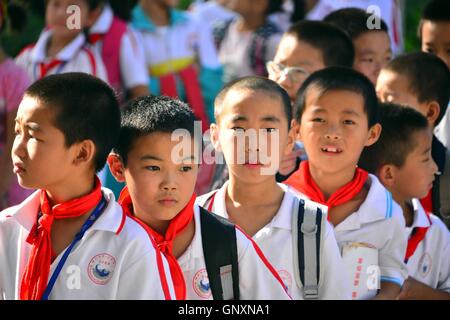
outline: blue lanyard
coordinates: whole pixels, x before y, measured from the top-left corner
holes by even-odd
[[[101,200],[89,217],[83,225],[80,230],[76,235],[74,240],[66,250],[63,255],[51,277],[45,291],[44,292],[41,300],[47,300],[60,273],[70,253],[77,242],[81,240],[85,233],[93,224],[102,213],[107,203],[103,195]]]

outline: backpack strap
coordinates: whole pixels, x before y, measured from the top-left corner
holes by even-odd
[[[236,230],[234,224],[223,218],[214,214],[199,206],[200,210],[200,219],[203,249],[206,267],[212,294],[214,300],[240,300],[239,286],[238,253],[237,251]]]
[[[441,204],[440,211],[438,214],[450,230],[450,195],[446,186],[450,186],[450,151],[446,149],[445,160],[445,164],[444,169],[442,173],[439,177],[440,189],[440,200]]]
[[[223,40],[228,32],[229,28],[231,24],[234,20],[234,17],[230,19],[225,21],[218,24],[218,25],[213,28],[213,37],[214,41],[217,51],[219,51]]]
[[[295,198],[293,208],[292,220],[293,240],[293,259],[294,263],[295,279],[299,287],[303,287],[303,295],[304,299],[318,299],[319,295],[320,265],[320,259],[323,247],[323,241],[326,219],[326,215],[322,212],[321,208],[308,201],[301,199]]]

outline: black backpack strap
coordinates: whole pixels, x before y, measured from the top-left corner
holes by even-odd
[[[317,299],[319,295],[320,265],[320,259],[322,252],[323,241],[326,219],[326,215],[322,212],[321,208],[308,201],[301,199],[296,199],[294,205],[293,218],[292,222],[293,230],[293,244],[295,277],[299,287],[303,286],[303,293],[304,299]]]
[[[238,253],[237,249],[236,230],[234,225],[224,218],[211,213],[200,206],[200,219],[202,240],[205,262],[211,290],[214,300],[240,300],[239,286]]]

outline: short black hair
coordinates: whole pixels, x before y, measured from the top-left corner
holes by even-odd
[[[288,130],[290,127],[291,121],[293,116],[291,102],[288,93],[279,85],[274,81],[264,77],[256,76],[250,76],[246,77],[240,78],[229,83],[222,89],[216,97],[214,103],[214,112],[216,123],[218,123],[222,112],[223,102],[230,91],[239,90],[250,90],[264,93],[279,99],[282,105],[288,124]]]
[[[78,142],[85,140],[92,140],[95,145],[96,151],[94,162],[96,172],[101,170],[106,163],[106,159],[117,139],[120,127],[120,112],[119,105],[113,90],[108,84],[98,78],[85,73],[65,73],[47,76],[35,82],[26,90],[25,95],[37,99],[56,112],[52,123],[64,134],[66,147],[69,147]]]
[[[419,112],[409,107],[399,105],[390,103],[380,103],[380,123],[382,127],[381,135],[376,143],[364,149],[359,162],[360,167],[374,174],[384,165],[392,164],[401,169],[404,164],[408,155],[413,151],[416,146],[416,142],[414,139],[414,133],[424,130],[429,130],[427,119]]]
[[[353,43],[346,33],[339,28],[323,21],[301,21],[292,25],[285,34],[293,36],[299,41],[305,42],[321,51],[325,66],[343,66],[352,67],[353,65],[355,53]]]
[[[421,39],[422,29],[424,21],[441,22],[450,22],[450,1],[446,0],[432,0],[427,3],[422,12],[420,21],[418,29],[418,38]]]
[[[126,167],[129,152],[134,146],[135,141],[139,138],[156,132],[171,133],[178,129],[183,129],[188,131],[191,137],[195,137],[195,123],[196,119],[190,107],[182,101],[164,96],[160,96],[150,95],[151,96],[140,97],[130,102],[122,111],[122,118],[119,139],[113,151],[120,156],[123,163]]]
[[[305,109],[306,99],[309,91],[313,88],[319,91],[320,96],[331,90],[341,90],[350,91],[358,94],[363,97],[365,114],[367,114],[369,128],[378,123],[378,102],[375,89],[370,80],[363,74],[351,68],[345,67],[329,67],[315,72],[308,77],[302,85],[297,93],[296,100],[294,104],[295,118],[300,124],[301,118]]]
[[[86,0],[87,5],[88,3],[89,10],[93,10],[98,8],[103,5],[108,1],[106,0]],[[45,8],[47,5],[49,0],[45,0]]]
[[[409,84],[409,89],[417,98],[420,103],[424,103],[434,101],[438,101],[440,108],[440,114],[436,120],[435,124],[439,123],[445,114],[450,98],[450,72],[446,64],[438,57],[429,53],[423,52],[416,52],[399,56],[389,62],[383,69],[405,76],[408,80]]]
[[[380,29],[369,29],[367,25],[368,20],[372,18],[373,14],[367,12],[361,9],[357,8],[349,7],[351,8],[345,8],[334,11],[325,16],[323,20],[336,26],[340,28],[346,32],[350,37],[353,40],[357,38],[361,35],[367,32],[378,32],[380,31],[388,33],[388,27],[384,20],[380,18]]]

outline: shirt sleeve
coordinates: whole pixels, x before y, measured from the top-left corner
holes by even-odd
[[[402,211],[399,205],[393,202],[393,212],[392,217],[384,221],[386,230],[389,230],[386,235],[386,241],[383,246],[379,251],[380,280],[386,282],[390,282],[398,284],[401,287],[408,274],[404,261],[407,245],[407,238],[404,231],[405,223]]]
[[[437,217],[432,216],[433,224],[437,224],[436,232],[440,232],[441,236],[439,238],[441,245],[437,247],[440,247],[442,251],[436,254],[440,257],[440,264],[438,268],[438,280],[437,289],[450,293],[450,232],[441,220]]]
[[[215,47],[211,28],[206,22],[197,20],[198,19],[192,19],[193,22],[196,23],[196,29],[199,35],[197,45],[200,65],[204,68],[213,69],[220,69],[221,65],[219,60],[217,51]]]
[[[175,296],[173,284],[170,274],[169,266],[165,257],[159,252],[153,249],[130,264],[127,268],[123,270],[120,276],[120,281],[116,298],[120,300],[165,300],[168,293],[171,299],[175,299]],[[157,255],[161,256],[163,264],[163,269],[159,270],[157,263]],[[163,288],[162,272],[164,272],[167,282],[168,288]]]
[[[140,39],[138,33],[133,30],[129,25],[127,32],[122,38],[120,52],[120,67],[123,83],[126,89],[130,89],[137,86],[142,85],[147,86],[149,82],[149,77],[146,65],[144,51],[142,44],[142,39]]]
[[[236,228],[236,234],[238,249],[239,279],[240,296],[241,300],[291,300],[279,275],[268,261],[256,243],[238,228]]]

